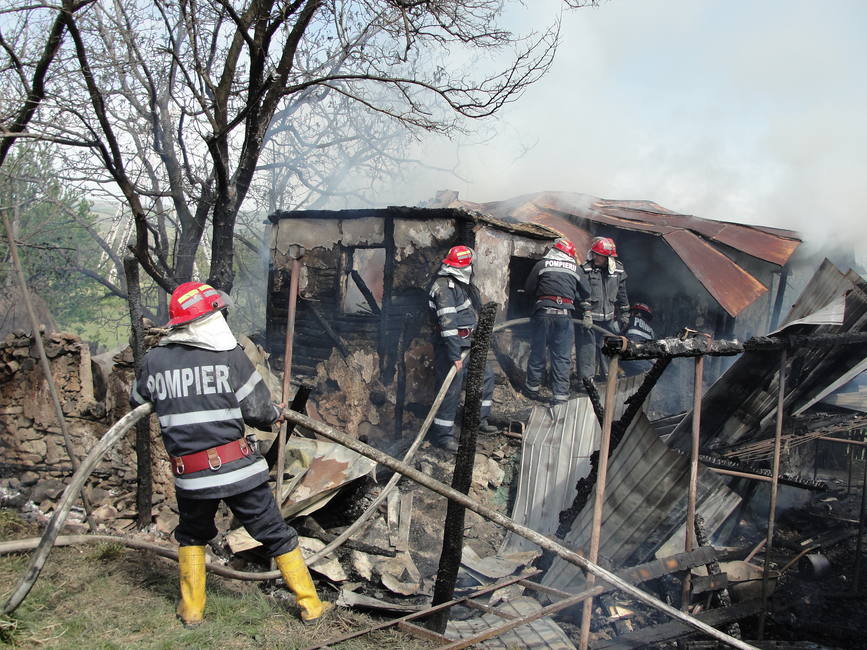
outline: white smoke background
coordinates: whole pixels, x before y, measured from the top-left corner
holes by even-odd
[[[516,103],[507,107],[495,123],[472,123],[473,134],[454,142],[423,139],[412,154],[426,165],[453,171],[434,171],[421,167],[377,197],[382,205],[417,204],[445,188],[458,190],[462,199],[491,202],[545,189],[580,192],[606,198],[652,200],[670,209],[707,218],[788,228],[802,233],[810,249],[837,250],[867,267],[867,119],[867,84],[863,83],[867,54],[867,3],[857,0],[818,3],[801,0],[766,0],[760,3],[689,0],[609,0],[596,7],[563,13],[562,44],[551,73]],[[516,28],[545,27],[558,0],[535,0],[510,16]]]

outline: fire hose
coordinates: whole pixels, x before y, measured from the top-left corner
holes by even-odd
[[[106,432],[97,445],[93,448],[70,480],[39,543],[23,578],[4,606],[4,614],[12,613],[24,600],[35,583],[65,522],[73,503],[102,456],[139,420],[152,412],[152,404],[144,404],[128,413]],[[351,526],[319,552],[307,559],[308,564],[313,564],[339,546],[363,525],[400,479],[402,473],[395,473],[371,505]],[[452,366],[437,395],[419,432],[405,455],[401,467],[409,462],[420,445],[432,422],[434,416],[457,372],[456,367]],[[259,572],[240,572],[208,563],[208,569],[223,576],[246,580],[265,580],[280,578],[279,571]],[[530,322],[528,318],[505,321],[494,327],[494,331]],[[108,536],[113,541],[121,541],[130,546],[127,539],[120,537]],[[176,553],[167,549],[162,555],[176,558]]]
[[[731,646],[748,650],[754,647],[730,636],[666,604],[583,557],[548,538],[479,503],[465,495],[433,479],[402,462],[351,437],[325,424],[290,410],[284,410],[286,419],[301,425],[381,464],[433,491],[470,509],[487,519],[525,538],[571,563],[582,568],[617,588],[668,615]],[[103,455],[140,419],[152,411],[150,403],[138,407],[125,416],[108,431],[83,461],[79,469],[73,476],[63,495],[23,579],[4,607],[4,613],[8,614],[14,611],[27,595],[38,577],[71,507],[73,501],[78,495],[84,482]],[[259,579],[265,579],[266,574],[259,574]]]

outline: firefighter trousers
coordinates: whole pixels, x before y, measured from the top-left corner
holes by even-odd
[[[219,533],[214,520],[220,501],[224,501],[249,534],[263,545],[266,554],[271,558],[294,550],[298,544],[296,531],[283,520],[267,481],[257,487],[239,494],[216,499],[193,499],[177,496],[179,522],[174,534],[180,546],[203,546]]]
[[[541,385],[548,357],[550,356],[550,374],[551,388],[555,402],[567,401],[569,394],[569,384],[574,333],[570,314],[548,314],[537,311],[531,319],[531,349],[527,367],[526,388],[533,393],[537,392]]]
[[[430,428],[430,439],[437,441],[450,438],[453,434],[453,429],[460,402],[467,370],[468,358],[464,363],[462,369],[457,373],[448,390]],[[454,363],[449,358],[445,345],[436,342],[434,346],[437,386],[437,391]],[[482,421],[487,418],[491,410],[494,379],[492,364],[488,362],[485,367],[483,391],[480,416]]]

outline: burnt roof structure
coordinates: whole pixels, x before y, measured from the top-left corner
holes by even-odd
[[[645,234],[662,239],[730,316],[735,317],[767,291],[768,287],[731,253],[735,251],[778,266],[786,264],[802,241],[795,231],[712,220],[674,212],[651,201],[608,200],[577,193],[561,192],[540,192],[503,201],[480,204],[462,201],[455,203],[507,221],[512,220],[542,224],[563,233],[579,247],[588,248],[593,235],[614,235],[613,231],[622,230]]]

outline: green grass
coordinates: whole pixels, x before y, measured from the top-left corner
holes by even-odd
[[[0,645],[24,648],[80,648],[114,650],[133,648],[171,649],[176,648],[218,648],[222,650],[269,647],[303,648],[376,623],[372,618],[341,608],[319,625],[307,626],[301,624],[293,607],[264,593],[259,584],[227,580],[209,574],[205,620],[199,627],[188,631],[176,620],[177,582],[177,564],[152,555],[113,544],[95,546],[54,548],[40,576],[27,598],[11,616],[0,616]],[[418,649],[432,646],[396,632],[389,631],[366,636],[337,646],[347,650]],[[28,566],[29,554],[0,556],[0,601],[5,603]],[[3,541],[34,535],[34,531],[7,511],[0,510],[0,537]]]

